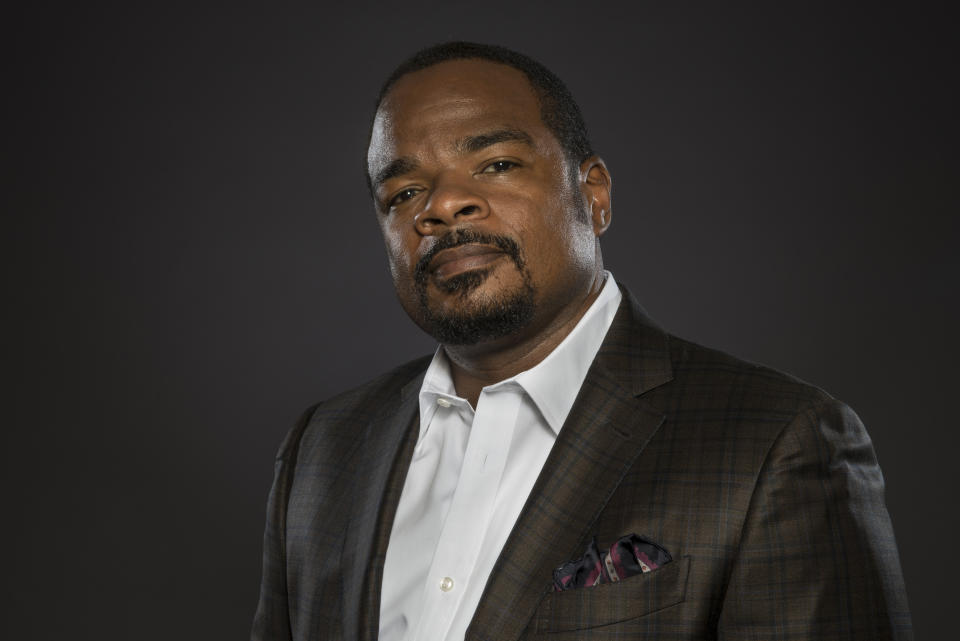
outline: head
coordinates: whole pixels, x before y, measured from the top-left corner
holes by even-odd
[[[561,81],[537,62],[510,50],[466,43],[451,43],[424,50],[399,66],[383,86],[371,130],[367,159],[368,175],[399,301],[414,321],[444,344],[474,344],[505,340],[542,330],[585,296],[603,268],[598,239],[610,222],[610,177],[602,161],[591,153],[581,113]]]

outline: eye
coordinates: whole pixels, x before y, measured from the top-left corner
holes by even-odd
[[[395,195],[388,203],[390,207],[398,205],[411,199],[417,194],[419,190],[415,188],[406,188]]]
[[[507,160],[498,160],[486,166],[481,173],[502,173],[508,171],[513,168],[518,166],[518,163]]]

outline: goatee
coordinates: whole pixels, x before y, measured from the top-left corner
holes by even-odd
[[[441,343],[448,345],[470,345],[506,336],[526,326],[532,319],[535,307],[535,291],[519,245],[509,237],[482,233],[467,229],[455,230],[440,238],[432,248],[419,260],[415,270],[414,282],[418,298],[422,328]],[[490,275],[492,269],[477,269],[464,272],[438,282],[431,281],[427,267],[436,254],[443,250],[470,243],[494,245],[514,262],[522,278],[522,285],[511,290],[483,296],[475,295],[472,301],[468,299]],[[443,312],[430,306],[427,292],[430,281],[443,292],[456,295],[463,303],[451,311]]]

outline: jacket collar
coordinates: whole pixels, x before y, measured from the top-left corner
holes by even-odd
[[[634,396],[639,396],[652,389],[670,381],[673,377],[668,334],[651,319],[640,304],[622,284],[618,283],[623,297],[620,306],[596,358],[596,362],[616,378],[623,381]]]

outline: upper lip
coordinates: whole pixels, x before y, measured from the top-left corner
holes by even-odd
[[[443,265],[454,261],[473,256],[496,253],[504,253],[498,247],[491,245],[476,243],[468,243],[442,250],[431,260],[428,266],[428,270],[432,272],[436,270]]]

